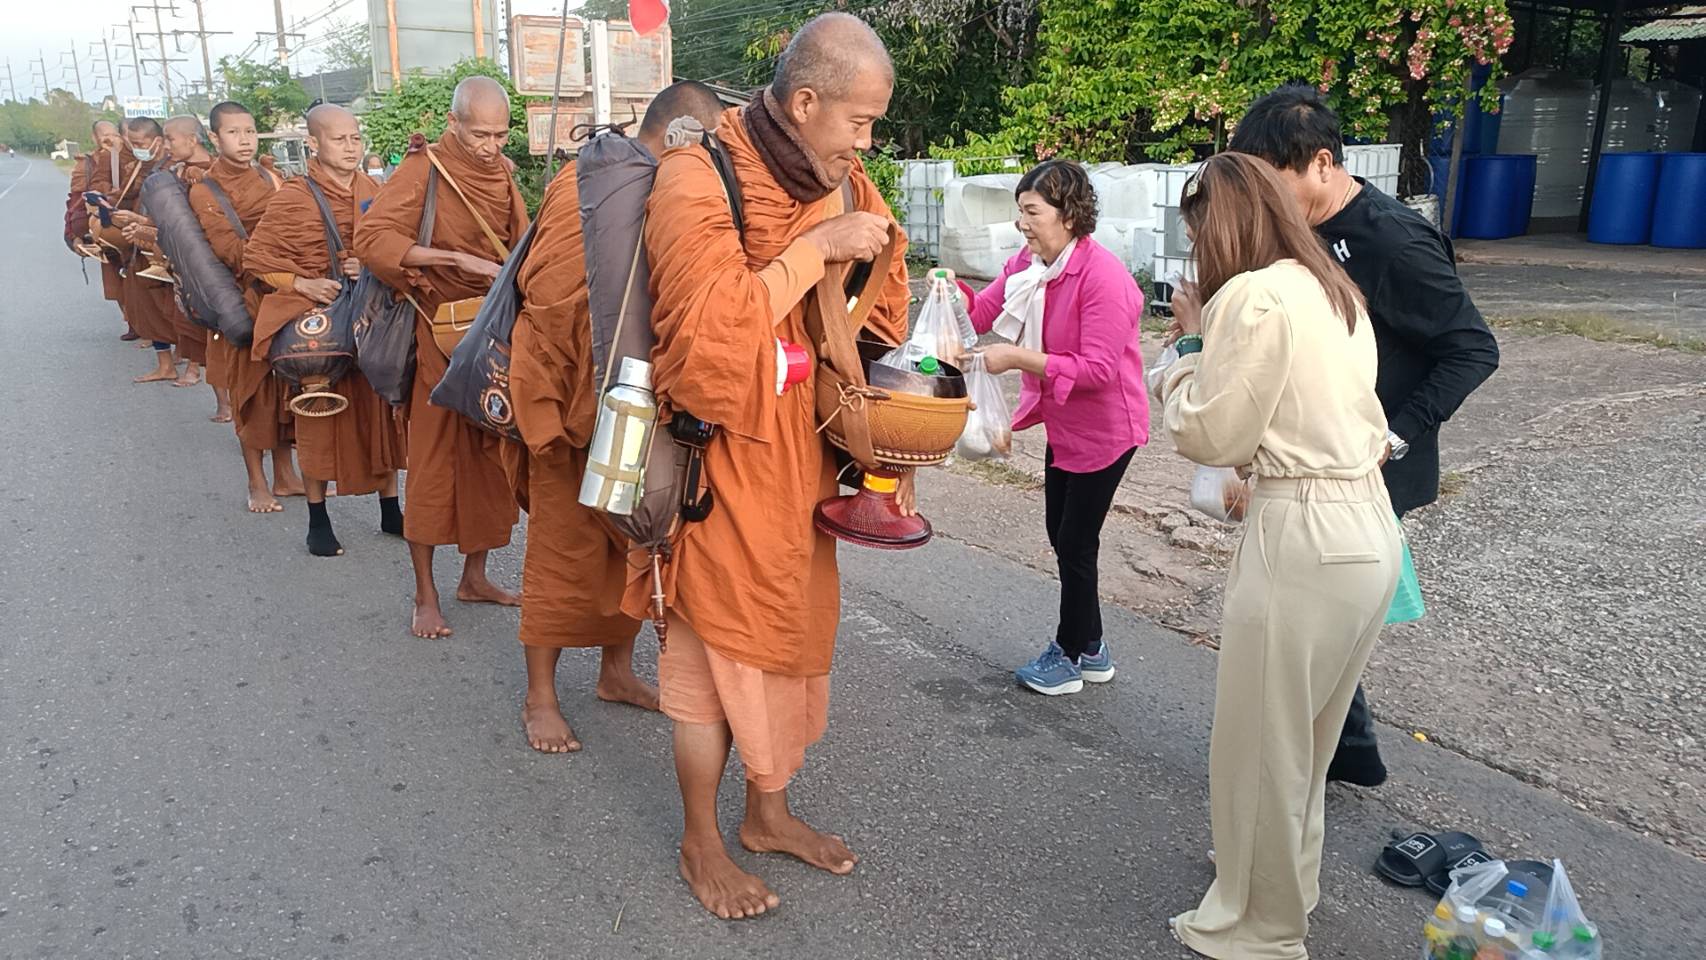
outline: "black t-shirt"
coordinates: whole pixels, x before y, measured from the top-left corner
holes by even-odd
[[[1363,189],[1340,212],[1316,228],[1317,234],[1365,295],[1379,351],[1377,391],[1392,430],[1411,445],[1404,460],[1387,462],[1384,474],[1395,507],[1400,513],[1433,502],[1438,496],[1439,465],[1438,428],[1498,366],[1499,352],[1496,340],[1459,280],[1451,241],[1417,213],[1359,179]]]

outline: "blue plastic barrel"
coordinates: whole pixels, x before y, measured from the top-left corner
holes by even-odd
[[[1689,249],[1706,249],[1706,153],[1666,153],[1663,157],[1652,221],[1651,242],[1653,246]]]
[[[1501,239],[1525,234],[1528,229],[1535,185],[1537,158],[1531,154],[1516,155],[1492,155],[1464,157],[1454,221],[1459,236],[1478,239]]]
[[[1654,213],[1654,203],[1663,155],[1651,152],[1604,153],[1600,158],[1590,211],[1587,238],[1591,243],[1632,245],[1647,243],[1650,237]]]

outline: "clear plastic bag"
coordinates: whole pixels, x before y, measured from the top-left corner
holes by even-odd
[[[932,272],[925,300],[906,342],[880,359],[883,364],[903,370],[914,370],[919,362],[928,356],[951,363],[976,345],[977,339],[969,317],[949,271],[939,269]]]
[[[1145,370],[1146,387],[1152,395],[1159,395],[1161,385],[1165,382],[1168,373],[1173,364],[1178,361],[1180,355],[1174,345],[1168,344],[1153,364],[1149,365]]]
[[[1190,495],[1190,503],[1192,507],[1213,518],[1225,522],[1237,522],[1243,519],[1250,494],[1250,482],[1239,476],[1234,468],[1199,466],[1193,476]]]
[[[1010,455],[1012,442],[1011,413],[998,377],[988,372],[981,352],[967,357],[964,371],[968,395],[975,406],[968,414],[966,426],[955,446],[955,456],[967,460],[1004,459]]]
[[[1543,915],[1533,937],[1534,946],[1549,952],[1543,956],[1583,960],[1599,960],[1603,953],[1597,927],[1586,918],[1560,860],[1554,860],[1552,878]]]

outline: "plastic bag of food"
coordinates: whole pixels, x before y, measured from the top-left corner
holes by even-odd
[[[1553,873],[1543,914],[1532,938],[1536,950],[1545,951],[1542,955],[1597,960],[1602,956],[1602,946],[1597,927],[1586,918],[1560,860],[1553,860]]]
[[[950,271],[938,269],[931,271],[927,293],[919,314],[905,343],[882,357],[879,362],[900,369],[911,371],[926,357],[952,362],[975,346],[977,339],[969,317],[960,299]]]
[[[1160,389],[1165,380],[1170,369],[1179,359],[1180,355],[1173,344],[1168,344],[1153,364],[1147,365],[1144,371],[1146,386],[1151,395],[1159,396]]]
[[[1190,495],[1190,502],[1192,507],[1213,518],[1225,522],[1237,522],[1243,519],[1250,494],[1250,482],[1239,476],[1234,468],[1199,466],[1193,476]]]
[[[988,372],[982,353],[973,353],[966,359],[964,373],[968,396],[975,406],[968,414],[965,428],[955,446],[955,455],[964,460],[1003,459],[1010,455],[1012,441],[1011,414],[998,376]]]

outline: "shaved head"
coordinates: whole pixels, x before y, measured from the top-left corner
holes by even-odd
[[[842,183],[858,164],[860,154],[871,148],[874,124],[886,114],[893,89],[894,75],[892,62],[881,40],[867,24],[850,14],[835,12],[814,17],[797,31],[781,54],[773,82],[764,95],[764,109],[779,121],[791,124],[799,139],[804,141],[834,183]]]
[[[168,119],[163,128],[167,150],[173,161],[180,163],[198,159],[205,156],[203,128],[198,117],[183,115]]]
[[[314,158],[323,167],[334,175],[345,177],[352,175],[360,165],[364,150],[359,123],[354,114],[346,108],[330,104],[322,104],[311,109],[306,116],[308,134],[314,148]]]
[[[170,135],[180,135],[200,139],[203,133],[201,123],[198,117],[187,115],[180,115],[168,119],[163,126],[164,133]]]
[[[94,136],[99,139],[106,135],[117,136],[120,132],[117,124],[109,120],[102,119],[96,121],[92,124],[91,131]]]
[[[510,109],[509,97],[503,86],[494,79],[484,76],[471,76],[462,80],[454,89],[450,110],[451,114],[467,121],[473,120],[478,113],[501,112],[507,125]]]
[[[637,138],[656,156],[662,153],[665,134],[671,122],[680,117],[691,116],[708,131],[713,131],[718,127],[724,106],[713,90],[704,84],[696,81],[684,80],[675,83],[661,91],[649,105],[639,128]]]
[[[871,27],[850,13],[832,12],[812,18],[795,33],[779,58],[772,88],[778,100],[785,102],[797,91],[810,88],[826,99],[838,99],[850,95],[860,83],[862,73],[875,71],[892,87],[893,65],[885,46]]]
[[[462,80],[454,89],[446,130],[481,164],[502,163],[502,151],[509,141],[511,117],[509,97],[504,87],[494,79],[482,76],[472,76]]]
[[[163,130],[159,122],[149,117],[136,117],[127,121],[125,128],[127,133],[138,134],[147,137],[158,137],[163,135]]]

